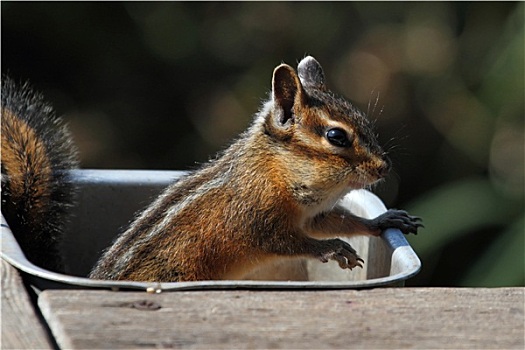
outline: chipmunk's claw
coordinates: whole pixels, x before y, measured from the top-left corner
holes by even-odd
[[[351,270],[355,267],[363,267],[364,261],[349,244],[343,241],[338,239],[323,241],[332,245],[325,253],[323,253],[319,259],[324,262],[331,260],[337,261],[339,265],[342,269],[349,269]]]
[[[411,234],[409,233],[417,234],[419,228],[423,228],[422,219],[419,217],[410,215],[404,210],[391,209],[374,219],[374,226],[381,230],[384,230],[388,228],[396,228],[400,230],[403,234]]]

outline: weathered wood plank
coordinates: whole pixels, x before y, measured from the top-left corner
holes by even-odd
[[[154,295],[136,292],[87,291],[45,291],[40,295],[39,304],[60,346],[64,348],[313,348],[502,348],[524,349],[524,288],[486,289],[449,289],[401,288],[358,291],[347,290],[335,291],[212,291],[167,293]]]
[[[1,284],[1,338],[0,340],[2,349],[53,349],[45,330],[38,318],[17,270],[0,258]]]

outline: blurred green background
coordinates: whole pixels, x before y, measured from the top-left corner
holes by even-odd
[[[524,2],[230,2],[226,3],[210,2],[73,2],[34,3],[1,1],[2,71],[21,81],[29,80],[68,121],[78,144],[83,168],[189,169],[211,157],[247,126],[270,90],[272,68],[283,62],[294,65],[308,53],[323,64],[329,87],[353,101],[376,121],[381,140],[394,160],[394,173],[374,189],[388,206],[403,208],[424,218],[426,228],[409,240],[423,262],[423,271],[407,285],[438,286],[524,286]]]

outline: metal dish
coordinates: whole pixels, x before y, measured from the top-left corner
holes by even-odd
[[[129,222],[137,211],[147,206],[156,195],[171,182],[182,176],[185,172],[175,171],[99,170],[75,170],[72,177],[79,187],[79,204],[75,207],[73,219],[68,225],[64,250],[68,271],[64,274],[55,273],[36,266],[27,260],[2,215],[1,232],[2,242],[1,257],[24,274],[31,284],[41,290],[51,288],[91,288],[121,290],[144,290],[150,292],[211,289],[352,289],[386,286],[403,286],[405,280],[417,274],[421,267],[421,262],[401,232],[396,229],[387,229],[380,238],[360,237],[347,239],[365,261],[364,269],[343,270],[334,262],[323,264],[317,261],[295,260],[266,268],[251,276],[249,280],[154,283],[96,280],[84,278],[98,258],[101,252]],[[357,215],[373,218],[387,210],[378,197],[366,190],[355,190],[342,199],[342,205]]]

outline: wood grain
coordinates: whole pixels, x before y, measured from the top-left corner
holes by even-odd
[[[32,303],[19,275],[18,271],[2,259],[0,259],[1,283],[1,349],[53,349],[45,329],[40,322],[35,311]]]
[[[283,348],[306,349],[335,348],[459,348],[480,349],[485,348],[524,349],[524,288],[478,289],[385,288],[371,290],[305,291],[213,291],[149,294],[137,292],[84,291],[45,291],[40,295],[39,304],[61,348],[199,348],[203,349],[234,348]]]

